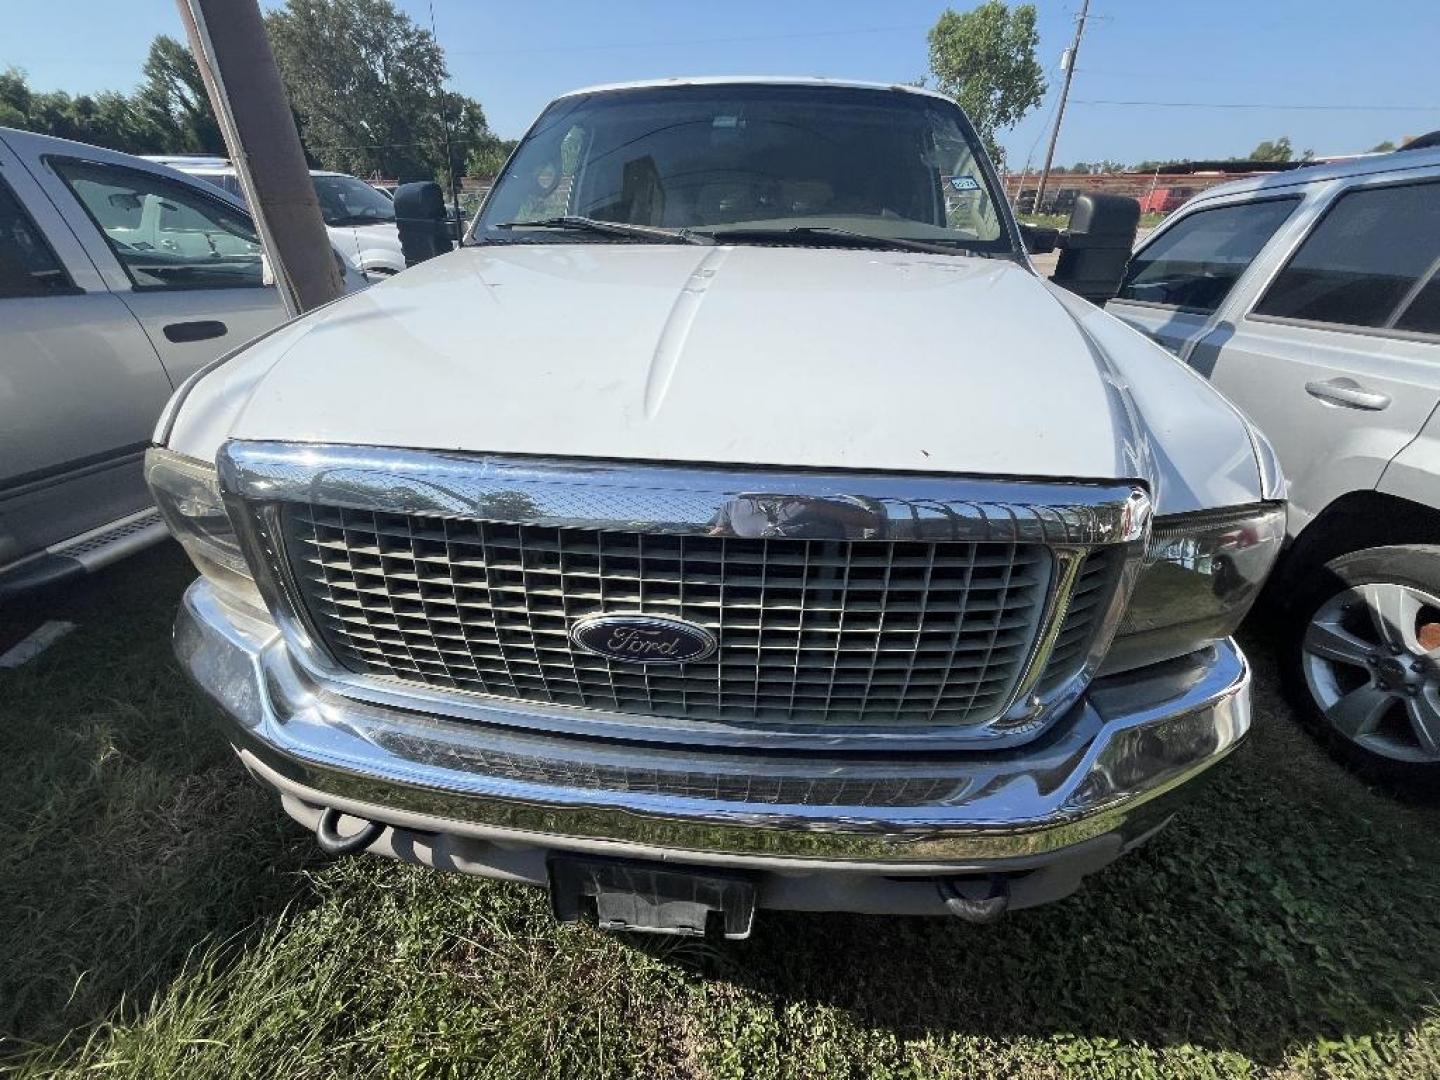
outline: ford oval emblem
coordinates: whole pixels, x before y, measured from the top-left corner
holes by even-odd
[[[646,664],[677,664],[699,660],[711,655],[717,647],[716,639],[704,628],[678,618],[636,614],[608,614],[587,617],[574,624],[570,631],[571,640],[583,649],[613,661]]]

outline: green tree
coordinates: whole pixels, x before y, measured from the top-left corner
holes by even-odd
[[[19,128],[26,127],[31,106],[32,94],[25,75],[19,68],[11,67],[0,73],[0,126]]]
[[[127,96],[116,92],[72,96],[60,91],[38,92],[31,89],[23,71],[10,67],[0,77],[0,125],[20,128],[136,153],[153,151],[154,136]]]
[[[213,114],[206,89],[195,60],[185,44],[167,35],[158,35],[152,42],[142,69],[143,81],[134,96],[134,106],[159,143],[155,149],[167,153],[200,153],[224,155],[226,150],[218,124]]]
[[[1384,140],[1371,148],[1369,152],[1374,153],[1384,153],[1393,152],[1396,148],[1396,144],[1390,140]]]
[[[1288,162],[1293,159],[1294,153],[1289,136],[1283,136],[1273,141],[1265,140],[1258,144],[1248,156],[1248,160],[1267,162]]]
[[[454,166],[464,163],[467,152],[489,133],[481,104],[460,94],[439,92],[447,75],[442,50],[429,32],[419,27],[388,0],[289,0],[285,7],[267,13],[266,28],[308,151],[324,166],[358,174],[410,180],[448,173],[442,112],[448,116]]]
[[[518,140],[504,140],[492,134],[471,148],[466,159],[465,170],[466,175],[475,177],[492,178],[497,174],[516,145]]]
[[[997,133],[1011,127],[1043,100],[1046,86],[1036,55],[1038,36],[1035,26],[1036,10],[1033,4],[1019,4],[1012,9],[1002,0],[988,0],[964,14],[946,8],[928,34],[930,67],[939,89],[955,98],[961,105],[997,163],[1005,156],[996,139]]]

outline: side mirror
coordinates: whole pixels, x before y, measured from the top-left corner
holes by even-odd
[[[1052,280],[1063,287],[1096,304],[1102,304],[1116,295],[1123,280],[1134,243],[1140,215],[1139,201],[1129,197],[1095,193],[1084,193],[1077,196],[1068,227],[1060,238],[1061,253]]]
[[[452,249],[452,236],[446,213],[442,190],[437,183],[428,181],[402,184],[397,187],[394,198],[395,218],[406,263],[409,266],[447,252]]]
[[[1053,252],[1058,245],[1060,230],[1053,228],[1020,223],[1019,229],[1024,247],[1029,254],[1047,254]]]

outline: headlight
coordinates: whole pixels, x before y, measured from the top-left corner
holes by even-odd
[[[200,573],[229,600],[260,611],[264,611],[264,604],[240,549],[237,537],[221,497],[216,470],[213,466],[163,448],[152,448],[146,453],[145,467],[146,480],[168,529],[182,545]]]
[[[1249,609],[1274,563],[1285,534],[1284,504],[1268,503],[1232,510],[1156,517],[1145,560],[1123,620],[1101,670],[1104,674],[1134,668],[1189,653],[1233,633]]]

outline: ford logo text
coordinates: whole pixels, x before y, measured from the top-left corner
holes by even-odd
[[[680,619],[661,616],[616,614],[591,616],[572,625],[570,636],[574,643],[587,651],[615,661],[648,664],[676,664],[699,660],[711,655],[716,649],[716,639],[704,628]]]

